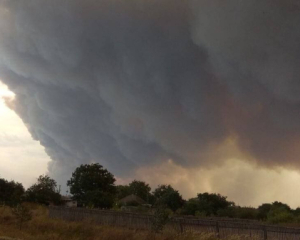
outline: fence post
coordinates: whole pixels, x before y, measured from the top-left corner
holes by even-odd
[[[263,226],[264,238],[264,240],[267,240],[267,231],[266,226]]]
[[[183,234],[183,230],[182,219],[179,219],[180,230],[181,234]]]
[[[216,221],[216,232],[218,239],[220,237],[219,230],[219,223],[220,222]]]

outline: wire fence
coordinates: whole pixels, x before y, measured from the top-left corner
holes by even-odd
[[[200,233],[211,233],[220,238],[225,238],[231,235],[238,235],[247,236],[252,238],[265,240],[269,239],[280,240],[300,240],[300,229],[268,225],[265,225],[258,222],[238,220],[227,220],[217,219],[191,218],[185,218],[176,217],[170,218],[165,227],[165,231],[175,231],[179,233],[189,232]],[[91,220],[97,224],[125,227],[133,229],[151,230],[154,216],[152,215],[133,213],[114,211],[78,208],[49,207],[49,217],[61,219],[69,221],[78,221]]]

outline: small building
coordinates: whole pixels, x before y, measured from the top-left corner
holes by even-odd
[[[77,201],[72,199],[70,196],[63,196],[61,197],[62,203],[63,206],[72,208],[77,207]]]
[[[146,201],[145,201],[141,198],[133,194],[130,195],[125,197],[119,200],[119,204],[123,206],[139,206],[145,204],[147,204]]]
[[[121,206],[121,210],[123,211],[132,212],[142,212],[144,213],[149,212],[150,208],[151,210],[151,205],[146,203],[143,199],[133,194],[128,196],[127,196],[118,201],[118,205]]]

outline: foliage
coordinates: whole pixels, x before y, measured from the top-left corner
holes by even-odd
[[[273,224],[284,223],[290,223],[294,221],[294,217],[292,213],[283,208],[276,208],[278,209],[274,209],[269,212],[267,217],[267,221]]]
[[[37,180],[37,182],[28,189],[27,190],[25,194],[25,200],[29,202],[33,202],[48,205],[51,203],[56,204],[60,204],[61,198],[61,197],[56,188],[57,188],[57,184],[55,180],[46,175],[41,175]]]
[[[160,206],[155,210],[153,218],[151,219],[152,227],[152,231],[156,233],[162,232],[162,231],[167,223],[169,219],[170,210],[169,212],[165,207],[161,206]]]
[[[300,216],[300,208],[298,208],[300,207],[296,208],[293,212],[295,216]]]
[[[100,164],[96,163],[97,164],[88,164],[82,165],[76,169],[73,173],[71,179],[66,183],[70,188],[71,195],[73,193],[73,198],[86,206],[92,206],[96,208],[109,208],[113,206],[114,201],[116,193],[115,180],[114,176],[110,172],[103,168]]]
[[[258,219],[258,211],[256,208],[250,207],[231,206],[226,208],[220,209],[217,212],[217,216],[220,217],[235,218],[246,219],[250,219],[254,220]]]
[[[16,218],[18,223],[19,229],[22,229],[22,226],[24,222],[31,220],[32,216],[32,215],[29,209],[26,207],[22,205],[17,205],[16,207],[12,208],[12,213]]]
[[[283,209],[287,211],[291,211],[290,205],[289,207],[287,204],[280,202],[276,201],[272,203],[272,209]]]
[[[258,210],[252,207],[235,207],[235,211],[236,213],[234,217],[236,218],[245,219],[257,219],[258,214]]]
[[[117,185],[116,188],[116,199],[119,200],[126,197],[131,194],[130,187],[127,185]]]
[[[81,222],[77,222],[65,221],[57,219],[50,219],[48,216],[47,208],[39,205],[33,212],[32,219],[29,224],[23,226],[21,231],[15,223],[14,218],[10,211],[5,211],[5,213],[0,215],[0,236],[5,236],[18,239],[35,240],[78,240],[82,239],[87,240],[217,240],[217,238],[213,238],[212,236],[203,234],[201,236],[188,233],[179,235],[176,233],[167,232],[156,234],[154,232],[150,233],[146,231],[138,231],[121,227],[122,228],[93,224],[93,222],[88,220]],[[240,240],[236,238],[227,240]],[[0,206],[0,213],[2,210]]]
[[[237,218],[237,207],[233,206],[231,206],[226,208],[220,209],[217,211],[217,216],[220,217],[233,218]]]
[[[271,204],[267,203],[263,204],[257,208],[257,212],[258,212],[257,218],[261,220],[266,220],[271,223],[284,223],[282,222],[288,223],[293,221],[296,219],[293,217],[297,216],[298,211],[300,214],[300,210],[297,211],[297,209],[293,211],[287,204],[280,202],[276,201]]]
[[[15,181],[10,181],[10,182],[4,179],[0,179],[0,203],[3,204],[11,206],[13,206],[20,203],[24,194],[25,191],[23,186],[21,183],[13,182]]]
[[[231,206],[234,206],[234,203],[232,202],[227,201],[227,197],[223,196],[222,195],[213,193],[214,194],[206,193],[201,193],[203,194],[198,194],[198,201],[199,201],[197,210],[204,213],[207,216],[217,215],[218,210],[223,209],[225,209]]]
[[[173,211],[175,211],[183,206],[184,202],[183,198],[182,197],[177,190],[175,190],[172,186],[168,185],[160,185],[153,193],[153,194],[156,199],[156,205],[164,205],[171,209]]]
[[[155,203],[155,207],[160,211],[164,208],[174,212],[178,215],[191,215],[204,217],[211,216],[261,220],[276,224],[287,223],[296,223],[300,222],[300,208],[293,210],[287,204],[276,201],[272,203],[264,203],[257,208],[236,206],[233,202],[228,201],[226,197],[219,194],[202,193],[198,194],[196,198],[192,198],[187,201],[183,200],[179,192],[169,185],[161,185],[151,194],[151,188],[146,182],[134,180],[128,185],[124,185],[114,186],[115,180],[114,176],[99,164],[91,164],[89,165],[82,165],[73,172],[72,177],[67,183],[75,200],[87,207],[94,208],[111,208],[116,200],[120,199],[132,194],[136,195],[149,203]],[[61,197],[57,190],[57,184],[55,180],[46,175],[42,175],[37,179],[37,183],[33,184],[25,193],[22,184],[13,181],[9,182],[4,179],[0,179],[0,205],[16,206],[23,201],[31,202],[48,205],[51,203],[58,204],[61,202]],[[149,210],[146,206],[136,206],[136,209],[141,212]],[[154,213],[158,216],[163,216],[162,212]],[[160,223],[160,217],[155,217],[156,221]],[[125,205],[139,205],[134,202]],[[1,209],[5,212],[5,207]]]
[[[272,204],[267,203],[263,203],[265,204],[260,205],[257,210],[258,210],[258,219],[262,220],[266,220],[269,212],[270,212],[271,208],[272,208]]]
[[[236,210],[235,204],[233,202],[227,201],[227,197],[226,197],[219,194],[201,193],[203,194],[198,194],[197,198],[192,198],[185,202],[181,212],[185,215],[195,215],[204,217],[205,216],[212,216],[231,217],[235,217],[237,213]]]
[[[273,202],[269,211],[267,214],[267,221],[274,224],[283,223],[289,223],[294,221],[294,216],[291,209],[288,205],[281,202],[275,201],[277,202]]]
[[[186,215],[195,215],[199,208],[199,200],[196,198],[192,198],[185,202],[185,203],[181,211],[181,214]]]
[[[130,194],[133,194],[141,198],[147,202],[149,202],[149,196],[151,195],[150,190],[151,192],[151,187],[146,183],[142,181],[133,180],[129,185]]]
[[[120,185],[116,186],[117,191],[116,198],[117,201],[130,195],[135,195],[139,197],[145,201],[149,204],[154,204],[155,202],[155,197],[150,193],[151,189],[149,185],[146,183],[142,181],[133,180],[129,185]]]

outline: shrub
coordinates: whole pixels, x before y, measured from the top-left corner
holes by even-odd
[[[156,233],[161,232],[163,230],[169,219],[169,217],[170,211],[169,211],[165,208],[161,206],[155,210],[153,218],[151,219],[152,225],[152,231]]]
[[[294,217],[292,213],[284,209],[275,209],[277,210],[270,211],[267,217],[267,221],[273,224],[284,223],[290,223],[294,221]]]
[[[31,220],[32,216],[32,215],[29,209],[26,207],[22,205],[17,205],[16,207],[12,208],[12,213],[15,217],[17,219],[17,223],[18,223],[20,229],[22,229],[22,226],[24,222]]]

